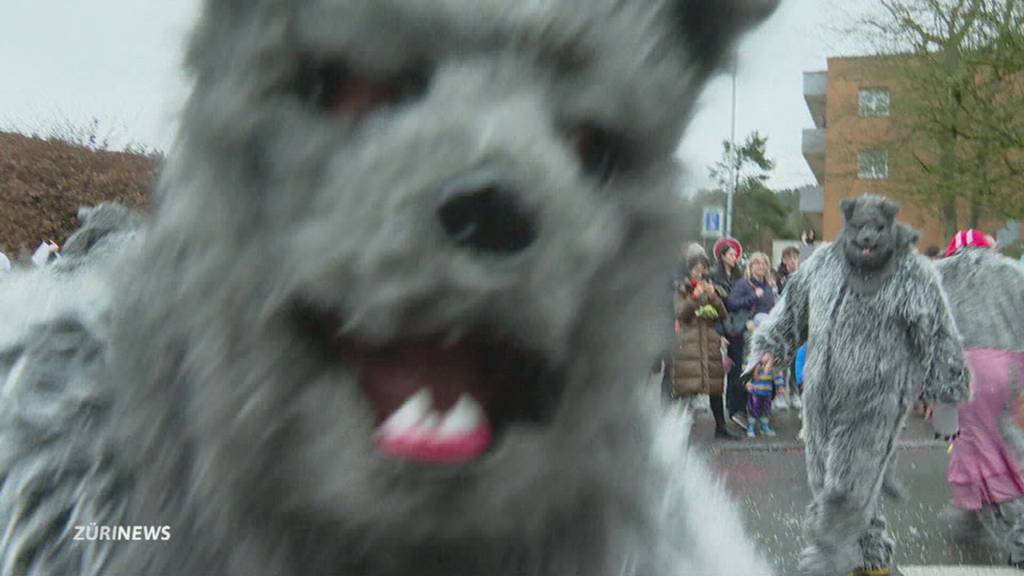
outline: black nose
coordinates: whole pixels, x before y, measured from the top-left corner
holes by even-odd
[[[480,172],[458,179],[443,190],[442,203],[438,209],[437,215],[447,236],[458,245],[481,252],[508,255],[522,252],[536,240],[537,233],[533,215],[522,205],[515,193],[498,183],[498,179],[488,172]]]

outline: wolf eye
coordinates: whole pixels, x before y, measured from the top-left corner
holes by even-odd
[[[397,105],[422,96],[427,91],[428,77],[420,68],[412,69],[388,76],[376,76],[357,72],[342,64],[329,64],[311,67],[303,72],[299,85],[299,93],[302,98],[317,109],[329,113],[335,113],[358,119],[385,107]]]
[[[622,137],[605,128],[590,123],[583,123],[569,127],[565,134],[570,145],[574,150],[584,171],[602,183],[608,182],[620,166],[624,156],[625,145]]]

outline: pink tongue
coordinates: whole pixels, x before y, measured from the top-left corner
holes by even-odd
[[[470,461],[482,455],[490,445],[492,433],[488,423],[484,421],[474,428],[455,435],[444,437],[434,431],[422,430],[412,430],[402,433],[391,433],[380,430],[376,435],[376,447],[381,453],[394,458],[422,463],[458,463]]]
[[[491,444],[491,427],[479,403],[479,375],[469,351],[464,346],[444,347],[429,343],[414,343],[360,353],[357,362],[360,368],[360,383],[383,423],[375,433],[375,445],[382,454],[404,460],[433,463],[449,463],[469,461],[483,454]]]

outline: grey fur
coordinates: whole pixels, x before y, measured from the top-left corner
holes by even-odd
[[[65,242],[61,249],[62,258],[55,263],[58,269],[65,271],[74,269],[88,264],[89,259],[106,257],[123,251],[127,243],[141,240],[140,236],[145,218],[139,213],[113,202],[104,202],[92,207],[81,207],[78,212],[80,226]]]
[[[950,257],[936,262],[958,329],[961,334],[966,348],[989,348],[1017,352],[1024,351],[1024,265],[989,249],[967,248]]]
[[[687,422],[679,414],[659,414],[658,400],[638,387],[653,357],[668,345],[657,325],[664,312],[662,276],[680,243],[674,150],[704,81],[741,29],[767,14],[774,3],[757,0],[597,0],[557,2],[346,0],[209,0],[187,56],[196,86],[184,113],[181,136],[161,178],[153,221],[123,259],[101,261],[48,287],[57,291],[113,277],[117,283],[83,311],[62,299],[58,309],[12,322],[4,359],[27,370],[6,369],[0,445],[4,447],[3,548],[5,574],[112,574],[561,575],[768,574],[767,565],[742,533],[738,516],[699,458],[685,446]],[[382,458],[371,448],[372,416],[350,370],[312,344],[313,335],[294,315],[299,303],[338,311],[346,337],[372,344],[425,335],[493,334],[539,353],[556,369],[536,385],[561,389],[546,425],[515,425],[483,460],[458,467],[423,467]],[[480,254],[452,244],[433,219],[440,189],[484,165],[497,169],[499,185],[536,218],[537,241],[515,257]],[[433,73],[423,97],[357,120],[316,110],[292,93],[306,65],[340,57],[367,74],[384,76],[419,65]],[[580,119],[619,130],[630,151],[621,169],[604,185],[584,172],[560,129]],[[171,526],[169,542],[67,542],[73,527],[88,524]],[[16,406],[54,403],[61,408],[35,417]],[[54,350],[57,331],[78,346]],[[28,287],[43,277],[27,275],[10,286]]]
[[[113,401],[112,390],[105,389],[104,341],[109,339],[109,315],[114,265],[124,252],[112,243],[107,250],[93,251],[83,264],[64,268],[65,261],[40,269],[18,270],[8,275],[0,286],[0,398],[0,526],[4,527],[0,551],[0,573],[7,575],[46,574],[102,574],[109,548],[106,542],[84,549],[73,538],[73,526],[115,520],[124,509],[121,473],[112,463],[116,448],[108,422]]]
[[[807,576],[828,576],[845,573],[859,567],[874,568],[891,563],[892,542],[877,511],[878,498],[899,431],[920,392],[925,399],[958,402],[967,398],[969,381],[960,340],[934,268],[924,258],[911,252],[914,235],[889,219],[894,230],[882,230],[878,237],[887,239],[891,262],[881,262],[866,268],[849,263],[847,245],[855,239],[860,227],[846,227],[837,242],[817,250],[790,280],[780,302],[754,336],[750,358],[757,359],[770,352],[787,363],[798,344],[808,342],[804,397],[804,424],[808,477],[813,499],[805,524],[806,547],[801,557],[800,571]],[[843,210],[850,216],[861,210],[876,211],[887,204],[879,196],[858,199]]]
[[[1001,549],[1008,552],[1009,562],[1019,568],[1024,566],[1024,499],[1018,498],[1002,503],[983,507],[976,515],[980,527],[989,540]]]
[[[954,318],[967,348],[1002,350],[1020,354],[1024,353],[1024,266],[991,250],[968,247],[936,264],[949,300]],[[1012,562],[1024,562],[1024,500],[1019,499],[999,504],[986,506],[976,515],[994,542],[1010,553]],[[1000,427],[1007,445],[1015,454],[1020,462],[1024,462],[1024,434],[1016,421],[1024,377],[1024,355],[1021,364],[1009,366],[1010,398],[1000,422]]]
[[[958,328],[963,338],[965,347],[995,349],[1013,352],[1024,352],[1024,266],[989,249],[966,248],[951,257],[941,260],[936,264]],[[1016,402],[1011,402],[1001,426],[1008,443],[1024,461],[1024,433],[1013,421]],[[1021,373],[1012,374],[1011,382],[1021,382]],[[1019,396],[1022,390],[1010,390],[1014,396]]]

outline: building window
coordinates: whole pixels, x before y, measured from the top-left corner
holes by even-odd
[[[886,179],[888,176],[888,158],[887,151],[883,150],[863,150],[858,155],[858,178],[863,179]]]
[[[873,88],[869,89],[860,89],[858,97],[858,109],[860,117],[886,117],[890,116],[890,94],[888,89],[880,88]]]

